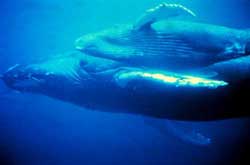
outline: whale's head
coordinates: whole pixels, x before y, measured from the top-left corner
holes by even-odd
[[[95,57],[85,55],[81,53],[77,52],[69,55],[64,55],[49,59],[43,62],[34,64],[25,65],[15,65],[7,70],[1,77],[4,82],[9,88],[17,91],[24,92],[39,94],[47,96],[61,100],[66,101],[80,105],[86,104],[90,105],[91,98],[103,100],[103,98],[97,98],[96,92],[103,93],[99,91],[110,92],[110,86],[112,86],[112,90],[114,81],[111,79],[116,72],[116,67],[120,64],[114,63],[111,61]]]
[[[75,48],[80,51],[84,53],[86,53],[93,56],[100,57],[109,58],[118,54],[120,54],[116,52],[119,50],[122,50],[127,46],[131,44],[130,41],[131,34],[133,34],[131,25],[117,25],[113,27],[99,32],[86,34],[78,38],[75,42]]]
[[[93,33],[89,34],[87,34],[82,36],[75,41],[75,48],[78,50],[85,52],[90,51],[90,52],[95,50],[96,48],[97,50],[97,41],[100,39],[97,39],[101,37],[100,36],[98,33],[91,34]]]
[[[39,92],[42,86],[46,83],[46,78],[47,80],[49,75],[47,75],[45,74],[45,70],[38,70],[31,66],[27,65],[27,66],[16,64],[8,69],[2,76],[2,79],[7,86],[12,89],[20,91],[31,92]]]
[[[36,93],[45,93],[51,91],[51,90],[60,92],[65,91],[71,87],[76,86],[79,84],[83,83],[83,79],[88,77],[87,73],[81,68],[82,62],[81,64],[81,59],[76,56],[66,56],[64,57],[56,58],[47,60],[47,61],[35,64],[25,65],[15,65],[11,67],[2,75],[2,79],[7,86],[12,89],[20,91]],[[65,86],[69,87],[66,90]]]

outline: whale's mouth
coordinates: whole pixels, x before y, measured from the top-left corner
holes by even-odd
[[[32,88],[37,87],[41,84],[42,80],[35,78],[37,77],[29,76],[31,77],[27,77],[23,79],[20,79],[16,81],[12,84],[12,86],[14,89],[23,90],[29,90],[32,86]]]
[[[25,91],[34,90],[34,89],[39,87],[45,80],[44,74],[40,73],[37,71],[29,67],[23,66],[17,64],[11,67],[3,74],[2,79],[8,87],[12,88],[13,89],[21,91]]]

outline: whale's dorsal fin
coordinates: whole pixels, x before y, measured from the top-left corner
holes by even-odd
[[[157,21],[174,17],[181,16],[181,15],[195,17],[196,15],[193,11],[184,6],[180,4],[174,4],[162,3],[157,6],[153,8],[149,9],[138,19],[133,28],[135,29],[133,30],[139,30],[143,28],[148,27],[153,23]]]

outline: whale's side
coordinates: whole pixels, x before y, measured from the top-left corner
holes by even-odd
[[[189,82],[189,78],[182,77],[179,82],[174,82],[172,76],[164,80],[166,81],[161,81],[161,74],[151,77],[128,77],[125,84],[117,79],[121,74],[134,72],[136,68],[126,67],[114,61],[86,55],[79,53],[73,53],[73,54],[51,60],[38,64],[13,68],[5,73],[3,79],[8,86],[16,90],[29,92],[46,95],[58,99],[65,101],[94,110],[116,113],[124,113],[141,115],[159,118],[183,120],[211,120],[241,117],[246,117],[250,115],[249,111],[245,108],[238,107],[248,107],[248,103],[249,87],[249,82],[243,81],[233,85],[224,83],[223,82],[197,78],[193,79]],[[178,86],[176,83],[180,83]],[[210,86],[212,82],[213,86]],[[240,99],[240,102],[236,101]]]

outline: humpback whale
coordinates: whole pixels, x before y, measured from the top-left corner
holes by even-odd
[[[223,119],[237,117],[244,117],[249,116],[248,104],[249,86],[249,77],[250,57],[246,58],[247,63],[242,68],[238,67],[238,59],[214,67],[218,70],[229,67],[235,68],[240,72],[230,77],[234,81],[227,81],[216,79],[210,79],[189,75],[185,75],[162,71],[148,70],[139,68],[125,67],[119,62],[92,56],[84,55],[80,52],[73,52],[64,56],[36,64],[32,64],[27,66],[17,65],[9,70],[3,75],[3,79],[7,86],[18,91],[36,93],[45,95],[75,104],[93,110],[117,113],[121,113],[136,114],[158,118],[182,120],[210,120]],[[239,75],[240,81],[236,81]],[[244,79],[244,75],[247,75]]]
[[[250,33],[246,30],[239,30],[226,27],[191,21],[196,15],[193,11],[179,4],[169,4],[163,3],[149,10],[133,25],[122,26],[96,33],[85,35],[76,40],[76,50],[58,57],[51,58],[46,61],[25,66],[16,65],[7,70],[3,75],[2,79],[8,87],[20,91],[41,94],[69,102],[93,110],[117,113],[135,114],[159,118],[181,120],[213,120],[240,117],[246,117],[250,115],[248,100],[250,89]]]
[[[100,57],[106,58],[132,65],[157,69],[162,69],[173,70],[175,73],[177,70],[184,71],[195,69],[216,63],[244,56],[249,55],[250,37],[250,32],[246,30],[235,29],[217,25],[207,24],[196,20],[197,14],[183,6],[178,4],[169,4],[163,3],[155,7],[146,11],[137,21],[134,25],[123,25],[114,27],[100,32],[83,35],[83,36],[76,40],[75,47],[79,50],[90,55]]]

